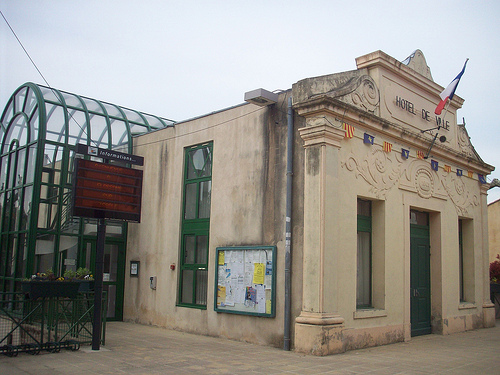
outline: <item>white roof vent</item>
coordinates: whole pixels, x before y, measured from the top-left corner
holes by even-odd
[[[266,106],[277,103],[278,98],[278,94],[271,92],[261,88],[251,91],[245,93],[244,100],[247,102],[260,106]]]

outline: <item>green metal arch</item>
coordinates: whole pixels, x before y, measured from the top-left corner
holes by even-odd
[[[80,218],[73,218],[68,211],[72,186],[71,175],[76,144],[97,145],[102,148],[114,149],[131,153],[133,149],[134,126],[138,126],[141,134],[174,125],[174,121],[83,96],[28,82],[16,89],[3,109],[0,119],[0,182],[0,238],[0,292],[18,290],[22,277],[28,277],[42,266],[49,265],[60,270],[62,265],[60,251],[66,251],[68,239],[81,241],[89,236],[84,230],[85,222]],[[6,175],[12,170],[16,172],[15,176]],[[18,138],[10,136],[13,129]],[[123,234],[128,231],[123,223]],[[120,240],[126,244],[126,236]]]

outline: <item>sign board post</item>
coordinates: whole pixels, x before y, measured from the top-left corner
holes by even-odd
[[[102,302],[105,240],[106,227],[105,218],[140,222],[142,190],[142,170],[123,167],[115,164],[108,164],[82,159],[75,159],[75,174],[73,190],[73,215],[98,219],[96,256],[95,265],[95,283],[92,350],[99,350],[102,330]],[[143,157],[131,155],[109,150],[78,144],[76,149],[76,153],[139,165],[143,165]]]

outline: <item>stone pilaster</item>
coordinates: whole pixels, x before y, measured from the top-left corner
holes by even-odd
[[[295,320],[295,350],[316,355],[326,355],[345,351],[342,336],[344,319],[336,313],[339,283],[337,270],[340,266],[337,261],[338,250],[338,227],[332,224],[341,220],[336,209],[337,192],[341,185],[339,178],[340,163],[339,158],[340,143],[345,133],[341,126],[334,126],[334,119],[326,114],[322,116],[316,112],[314,117],[306,117],[306,127],[298,130],[304,142],[305,152],[304,197],[304,227],[302,312]]]

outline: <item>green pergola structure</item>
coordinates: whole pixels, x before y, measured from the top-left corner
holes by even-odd
[[[73,170],[76,144],[81,144],[128,153],[132,153],[132,136],[175,125],[173,121],[104,102],[32,83],[26,83],[18,88],[10,98],[1,116],[0,143],[0,212],[0,292],[19,291],[21,280],[33,274],[51,268],[56,272],[61,272],[67,267],[78,268],[83,236],[95,235],[96,220],[72,217],[71,212]],[[118,221],[107,221],[109,232],[126,243],[127,223]],[[71,262],[63,262],[70,256]]]

